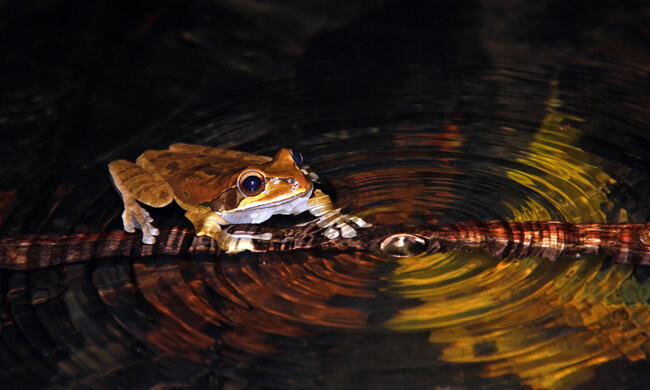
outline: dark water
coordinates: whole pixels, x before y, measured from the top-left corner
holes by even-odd
[[[297,148],[332,191],[338,205],[374,224],[438,224],[475,220],[562,220],[570,222],[645,222],[650,220],[650,149],[649,8],[642,2],[536,2],[397,2],[303,3],[238,1],[154,2],[104,2],[46,1],[27,4],[0,1],[2,41],[12,54],[2,60],[0,203],[2,235],[86,232],[120,228],[121,201],[110,185],[105,164],[116,158],[135,159],[142,151],[187,142],[273,155],[279,147]],[[206,256],[116,258],[30,272],[0,271],[0,378],[15,388],[161,388],[578,389],[648,388],[650,382],[646,353],[650,352],[650,287],[647,267],[609,264],[605,258],[592,256],[554,262],[534,258],[497,260],[481,254],[449,253],[393,260],[367,253],[301,252]],[[179,207],[152,211],[157,227],[190,226]]]

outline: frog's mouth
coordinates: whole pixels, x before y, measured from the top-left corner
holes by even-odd
[[[308,210],[308,202],[314,188],[312,184],[308,191],[296,197],[274,203],[261,206],[253,207],[243,210],[235,210],[222,212],[221,217],[231,224],[246,224],[244,223],[256,224],[261,223],[267,220],[272,216],[276,214],[291,215],[296,215]]]

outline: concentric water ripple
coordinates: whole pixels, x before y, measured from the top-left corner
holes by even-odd
[[[542,36],[551,43],[508,40],[500,29],[521,30],[494,1],[480,4],[500,16],[484,27],[469,10],[481,8],[462,2],[449,14],[441,2],[416,2],[417,13],[398,3],[374,5],[348,24],[308,16],[298,37],[272,36],[273,46],[256,48],[263,34],[246,24],[259,8],[229,32],[226,26],[194,37],[203,54],[192,53],[210,65],[191,92],[170,86],[174,108],[148,127],[119,141],[119,145],[83,161],[68,161],[66,178],[57,177],[38,159],[37,171],[11,174],[12,182],[24,177],[35,185],[15,194],[13,188],[0,193],[0,223],[16,223],[5,231],[27,233],[63,233],[121,229],[119,196],[111,189],[105,166],[109,159],[136,157],[142,148],[163,148],[174,142],[189,142],[271,155],[280,147],[297,148],[342,209],[376,225],[440,225],[466,221],[647,222],[650,218],[648,75],[648,53],[638,47],[626,47],[634,36],[600,33],[597,46],[587,37],[574,45]],[[609,263],[605,257],[589,255],[552,261],[537,258],[496,259],[481,253],[437,253],[397,259],[375,253],[305,250],[296,252],[125,256],[30,271],[0,270],[0,379],[17,388],[182,388],[483,389],[647,388],[650,317],[650,285],[645,268]],[[190,227],[178,206],[152,211],[157,227]],[[58,188],[49,198],[38,198],[43,171]],[[270,224],[301,223],[307,216],[275,218]],[[73,136],[47,138],[54,145],[74,141]],[[41,156],[42,148],[21,148],[21,154]],[[222,48],[228,40],[245,42],[245,47]],[[167,36],[161,52],[175,47]],[[211,26],[209,18],[201,15],[201,26]],[[15,201],[21,207],[6,214]],[[160,78],[145,81],[158,87]],[[334,30],[317,30],[324,23]]]
[[[95,383],[79,372],[100,372],[107,381],[115,367],[135,367],[151,359],[165,358],[149,369],[194,383],[217,368],[229,380],[254,386],[293,387],[296,380],[316,387],[327,374],[340,386],[365,371],[373,378],[393,369],[407,374],[416,367],[423,372],[413,378],[413,383],[428,383],[425,377],[440,370],[451,372],[462,365],[468,384],[484,379],[487,387],[565,388],[587,383],[605,362],[623,358],[630,362],[644,359],[650,315],[647,304],[650,288],[631,277],[633,268],[625,265],[605,266],[603,257],[587,256],[553,262],[535,258],[497,260],[484,254],[444,253],[395,260],[368,253],[302,252],[223,255],[216,260],[203,254],[180,259],[158,255],[143,259],[118,259],[73,266],[45,284],[46,294],[33,289],[41,283],[36,274],[23,279],[17,273],[10,277],[9,301],[17,308],[22,299],[45,313],[57,310],[51,305],[64,301],[71,318],[45,325],[48,334],[61,334],[60,327],[72,329],[66,339],[76,339],[70,362],[66,353],[52,354],[48,366],[65,364],[66,379]],[[556,97],[561,85],[550,79],[537,129],[494,126],[488,143],[462,115],[450,114],[438,129],[412,125],[342,129],[315,139],[304,139],[297,143],[308,163],[335,192],[338,205],[372,223],[389,225],[440,224],[474,220],[564,220],[570,222],[624,222],[628,215],[620,200],[609,198],[616,180],[594,162],[598,158],[580,147],[582,118],[560,113],[565,104]],[[40,315],[16,317],[19,328],[28,330]],[[56,349],[56,342],[31,338],[38,350]],[[457,376],[437,375],[436,382],[462,386]],[[349,372],[328,373],[324,367],[337,366],[349,360]],[[38,367],[38,377],[49,377],[55,370]],[[383,361],[377,357],[389,350],[395,355]],[[104,318],[102,326],[93,325],[94,318]],[[132,383],[145,384],[151,379],[139,378]],[[83,277],[92,274],[92,287]],[[484,121],[482,126],[492,127],[497,124]],[[168,369],[175,364],[183,373]],[[376,382],[364,376],[365,385]]]

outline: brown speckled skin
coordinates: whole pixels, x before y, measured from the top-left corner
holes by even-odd
[[[188,144],[172,144],[168,150],[147,150],[133,163],[123,160],[117,160],[108,164],[111,180],[123,199],[125,209],[122,216],[125,230],[129,232],[139,229],[143,231],[143,242],[153,244],[159,232],[152,224],[153,219],[137,202],[153,207],[165,207],[174,200],[186,211],[186,217],[194,224],[196,233],[210,235],[217,240],[221,239],[221,226],[229,224],[222,216],[228,212],[270,207],[265,210],[274,210],[278,203],[287,202],[305,196],[313,190],[310,178],[303,173],[288,149],[280,149],[273,158],[224,149]],[[244,178],[250,171],[262,179],[263,185],[258,193],[244,195],[237,186],[240,177]]]
[[[255,169],[263,172],[269,177],[278,177],[285,178],[289,176],[300,181],[300,185],[305,188],[309,187],[310,182],[294,164],[288,150],[282,148],[273,159],[269,157],[250,154],[237,151],[185,144],[175,144],[170,146],[169,150],[147,150],[137,159],[136,164],[151,172],[156,172],[169,184],[173,191],[176,200],[185,210],[204,211],[207,206],[227,190],[237,190],[237,180],[241,172],[248,169]],[[231,210],[237,208],[244,198],[238,197],[237,202],[231,201],[222,210]],[[270,195],[260,196],[258,202],[265,200],[272,200]],[[278,197],[278,193],[271,196]]]

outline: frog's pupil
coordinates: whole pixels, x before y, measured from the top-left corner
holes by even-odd
[[[297,165],[300,167],[301,166],[303,162],[303,158],[301,154],[298,151],[292,150],[291,149],[291,153],[292,157]]]
[[[254,193],[260,189],[262,183],[261,178],[255,175],[250,175],[243,180],[242,185],[243,190],[248,193]]]

